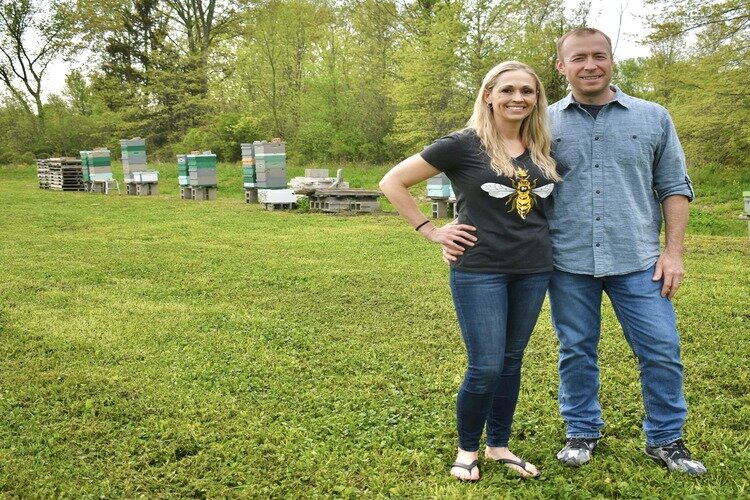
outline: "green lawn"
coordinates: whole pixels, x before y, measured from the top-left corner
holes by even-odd
[[[243,203],[240,166],[221,165],[219,199],[214,202],[179,201],[175,165],[161,165],[161,196],[140,198],[38,190],[33,166],[0,168],[0,497],[276,497],[589,498],[596,497],[729,498],[750,497],[750,378],[747,367],[750,344],[750,253],[745,224],[734,219],[742,209],[741,185],[735,193],[705,181],[714,200],[702,199],[700,182],[687,247],[687,277],[677,299],[690,414],[686,431],[688,444],[709,468],[709,475],[695,479],[669,473],[643,456],[642,411],[635,361],[606,303],[601,355],[606,434],[590,465],[575,470],[559,465],[554,456],[565,436],[556,401],[556,342],[546,306],[526,355],[521,398],[511,447],[544,471],[540,481],[522,481],[497,464],[485,464],[479,484],[458,484],[447,475],[455,450],[454,403],[465,360],[447,285],[447,271],[437,251],[394,215],[348,216],[266,211]],[[347,167],[344,174],[356,187],[373,187],[387,167]],[[738,186],[748,179],[737,173]]]

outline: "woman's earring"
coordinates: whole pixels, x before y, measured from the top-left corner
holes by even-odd
[[[491,109],[493,108],[491,107],[493,107],[491,102],[487,103],[488,108]]]

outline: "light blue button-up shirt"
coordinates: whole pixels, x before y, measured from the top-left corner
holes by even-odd
[[[597,276],[620,275],[647,269],[655,263],[660,253],[660,234],[662,223],[661,201],[672,195],[683,195],[692,200],[693,191],[687,172],[684,154],[671,119],[666,109],[658,104],[629,96],[613,86],[616,95],[613,100],[601,109],[595,120],[570,95],[548,107],[552,128],[552,149],[564,181],[558,185],[549,207],[548,216],[555,268],[566,272]]]

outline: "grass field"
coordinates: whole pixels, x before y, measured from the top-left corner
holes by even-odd
[[[744,223],[735,220],[742,207],[741,192],[750,188],[749,174],[737,172],[729,179],[707,172],[693,176],[698,194],[686,246],[687,278],[676,300],[690,413],[685,437],[696,455],[707,463],[709,475],[695,479],[669,473],[643,456],[642,411],[635,360],[624,340],[609,305],[605,303],[601,353],[606,434],[590,465],[575,470],[559,465],[554,456],[565,436],[556,401],[556,342],[546,306],[527,352],[512,449],[544,470],[541,481],[523,481],[496,464],[484,464],[479,484],[458,484],[447,475],[456,444],[454,403],[465,360],[447,285],[447,268],[439,261],[438,252],[395,215],[348,216],[266,211],[243,203],[240,166],[221,165],[219,199],[214,202],[179,201],[174,165],[161,165],[161,196],[141,198],[38,190],[33,166],[0,168],[0,497],[181,497],[638,498],[750,498],[750,378],[747,367],[750,348],[750,248]],[[385,168],[346,167],[344,176],[355,186],[374,187]]]

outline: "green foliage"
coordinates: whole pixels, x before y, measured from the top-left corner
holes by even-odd
[[[663,10],[651,23],[655,30],[650,39],[657,50],[650,72],[655,97],[668,107],[671,111],[689,157],[697,163],[716,162],[750,168],[750,126],[746,118],[750,113],[750,94],[745,85],[750,77],[750,45],[746,42],[750,36],[750,3],[739,0],[726,0],[717,2],[705,0],[683,0],[678,2],[648,1]],[[697,41],[690,49],[679,49],[688,33],[694,35]]]
[[[43,122],[44,114],[42,95],[44,79],[52,62],[71,53],[71,20],[66,14],[64,3],[54,2],[45,5],[33,0],[0,0],[0,84],[26,113]]]
[[[626,93],[633,96],[648,99],[649,94],[651,89],[646,78],[646,58],[633,58],[617,62],[614,69],[613,76],[613,83]]]
[[[69,73],[61,100],[52,96],[34,112],[33,95],[19,91],[18,78],[4,85],[11,99],[0,108],[0,122],[13,130],[0,129],[0,162],[9,162],[26,152],[39,156],[77,151],[96,144],[115,147],[118,137],[147,137],[151,157],[171,159],[176,152],[195,149],[213,149],[222,161],[237,161],[240,142],[279,137],[287,142],[290,159],[311,165],[323,162],[395,162],[467,122],[480,81],[490,68],[505,59],[518,59],[537,69],[551,103],[567,94],[567,84],[554,67],[556,39],[571,27],[585,24],[591,4],[580,1],[572,11],[562,0],[424,0],[403,2],[368,0],[270,0],[234,3],[214,0],[92,0],[85,2],[54,2],[47,12],[37,0],[1,3],[5,11],[29,22],[26,33],[33,34],[45,26],[57,53],[85,45],[92,54],[90,66]],[[744,87],[749,78],[748,3],[738,0],[648,0],[658,13],[652,19],[652,57],[618,62],[614,79],[626,92],[662,103],[672,113],[691,165],[714,162],[747,167],[750,156],[750,95]],[[2,33],[12,59],[13,45],[7,26]],[[34,119],[49,112],[51,123]]]
[[[750,291],[749,249],[746,234],[719,237],[690,234],[686,243],[688,277],[676,298],[690,414],[685,436],[694,453],[708,464],[709,475],[698,479],[671,474],[644,457],[637,365],[607,301],[603,306],[603,329],[600,350],[605,436],[590,465],[572,470],[553,458],[565,437],[556,402],[556,344],[546,305],[527,352],[511,447],[543,470],[541,481],[522,481],[498,464],[482,462],[483,480],[471,485],[457,483],[447,473],[455,452],[455,397],[466,359],[438,251],[394,215],[343,217],[312,213],[268,212],[242,202],[241,168],[221,163],[219,200],[212,202],[189,202],[176,199],[176,164],[160,165],[163,195],[147,198],[41,191],[31,166],[0,168],[0,338],[0,490],[5,497],[290,498],[366,497],[449,498],[744,498],[750,492],[747,425],[750,405],[746,354],[750,348],[750,322],[744,302]],[[374,188],[385,167],[346,167],[346,178]],[[733,191],[707,171],[697,190]]]
[[[460,21],[460,3],[448,4],[439,4],[430,9],[424,9],[413,28],[415,35],[407,39],[399,54],[401,77],[393,89],[393,97],[397,108],[391,140],[398,145],[400,150],[411,153],[415,152],[442,135],[462,127],[470,113],[473,96],[462,91],[455,83],[460,82],[463,63],[456,49],[466,34],[466,28]]]

